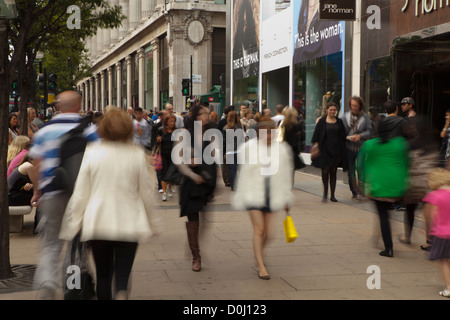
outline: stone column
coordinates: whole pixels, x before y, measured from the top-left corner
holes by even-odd
[[[125,60],[126,62],[127,77],[126,104],[128,105],[124,106],[125,109],[131,106],[131,98],[132,94],[131,89],[131,80],[132,76],[131,71],[132,73],[131,66],[131,57],[132,56],[128,55]]]
[[[102,29],[103,44],[102,49],[102,53],[107,53],[110,47],[111,41],[111,30],[107,29]]]
[[[129,0],[129,14],[128,18],[129,20],[128,31],[129,33],[133,31],[138,25],[140,21],[140,0]]]
[[[140,23],[142,23],[144,22],[151,16],[153,8],[152,5],[152,1],[150,0],[142,0],[141,3],[141,18]]]
[[[96,74],[95,77],[95,107],[94,111],[98,111],[100,107],[99,101],[99,97],[101,97],[100,88],[100,78],[99,74]]]
[[[90,38],[91,46],[90,57],[90,61],[92,62],[95,61],[97,57],[97,35],[95,35]]]
[[[138,56],[138,87],[139,85],[138,92],[139,106],[144,109],[146,108],[145,101],[145,63],[144,48],[140,47],[137,52]]]
[[[153,52],[153,104],[154,110],[158,110],[159,112],[162,108],[159,104],[159,60],[158,39],[154,39],[151,43]]]
[[[109,47],[111,48],[112,47],[118,42],[119,36],[119,27],[115,28],[110,30],[110,43]],[[119,5],[119,0],[110,0],[110,3],[112,6]]]
[[[106,98],[105,93],[105,72],[103,69],[100,73],[100,92],[101,102],[99,111],[104,111],[105,101]]]
[[[129,26],[128,27],[129,18],[128,20],[129,12],[129,1],[127,0],[119,0],[119,3],[122,8],[122,12],[127,18],[123,20],[121,25],[119,28],[119,41],[125,37],[127,33]]]
[[[111,105],[112,105],[113,95],[113,91],[112,93],[113,87],[112,88],[113,76],[113,71],[111,66],[107,68],[108,84],[108,104]],[[105,109],[104,111],[106,111]]]
[[[89,100],[88,91],[89,81],[85,81],[84,84],[84,110],[87,111],[88,109],[89,104]]]
[[[120,61],[115,64],[116,73],[117,89],[117,107],[122,108],[123,108],[122,103],[122,94],[121,96],[122,85],[121,80],[122,82],[121,76],[122,74],[121,63]]]
[[[90,89],[90,110],[94,110],[95,103],[94,88],[94,79],[92,78],[89,79]]]
[[[98,27],[96,36],[97,40],[97,57],[100,57],[102,55],[103,49],[103,31],[100,27],[99,29]]]

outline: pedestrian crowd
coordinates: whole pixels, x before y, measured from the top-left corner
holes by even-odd
[[[275,106],[275,116],[268,107],[259,112],[242,103],[237,111],[233,105],[225,106],[221,117],[213,106],[197,103],[182,115],[175,113],[172,103],[165,104],[164,109],[154,114],[137,107],[124,110],[109,105],[104,112],[81,112],[81,98],[77,92],[67,91],[58,95],[55,107],[49,119],[40,119],[33,108],[28,108],[28,135],[20,135],[17,114],[10,115],[8,159],[8,204],[15,206],[31,204],[37,208],[34,232],[40,235],[43,247],[33,283],[40,299],[53,299],[60,284],[58,262],[65,245],[90,250],[95,266],[95,294],[98,299],[126,299],[129,294],[129,279],[138,246],[164,231],[163,220],[155,206],[159,201],[153,198],[153,189],[159,190],[162,202],[170,201],[178,191],[180,217],[185,217],[187,240],[192,257],[192,271],[201,272],[200,238],[202,216],[208,203],[213,199],[217,181],[217,169],[221,170],[224,185],[232,190],[231,203],[234,209],[248,212],[253,228],[253,249],[259,278],[269,281],[270,275],[264,262],[264,246],[270,236],[274,212],[284,211],[288,216],[293,200],[294,171],[306,166],[300,153],[306,150],[304,115],[295,108],[282,105]],[[387,116],[382,119],[365,113],[364,100],[354,95],[348,102],[348,111],[338,118],[339,106],[333,102],[328,103],[325,115],[317,119],[310,147],[312,165],[321,169],[323,188],[322,202],[338,202],[335,195],[338,167],[347,173],[349,187],[354,201],[372,199],[377,210],[385,249],[378,254],[388,257],[395,256],[389,220],[389,211],[399,206],[405,206],[405,232],[398,241],[410,244],[417,209],[422,205],[427,224],[427,235],[421,248],[430,251],[430,260],[440,260],[446,288],[438,294],[450,297],[450,171],[450,109],[445,116],[445,124],[441,133],[442,144],[439,150],[438,136],[428,129],[426,123],[414,110],[414,100],[408,97],[401,101],[401,109],[407,118],[399,116],[399,105],[391,100],[384,105]],[[77,133],[78,143],[64,147]],[[211,137],[209,130],[220,133],[220,139]],[[157,186],[151,183],[152,171],[156,174]],[[213,163],[202,155],[211,152]],[[73,170],[76,180],[70,185]],[[79,159],[78,165],[68,159]],[[158,157],[162,164],[156,166]]]

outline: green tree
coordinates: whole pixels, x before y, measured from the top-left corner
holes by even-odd
[[[10,21],[5,30],[0,27],[0,102],[0,121],[0,135],[1,139],[0,148],[0,280],[12,277],[9,253],[9,223],[6,168],[6,160],[8,144],[8,113],[9,95],[11,84],[16,72],[19,74],[21,90],[20,119],[23,132],[27,122],[26,104],[36,96],[36,81],[34,67],[37,52],[44,46],[56,39],[75,38],[82,40],[96,33],[98,28],[114,28],[119,26],[124,18],[120,6],[110,4],[105,0],[16,0],[17,18]],[[69,7],[79,10],[80,25],[71,29],[68,22],[73,22],[74,11],[67,11]],[[7,52],[9,47],[9,58]]]

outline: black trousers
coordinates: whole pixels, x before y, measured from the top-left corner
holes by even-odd
[[[128,284],[131,271],[134,261],[137,249],[137,243],[131,242],[96,240],[92,240],[90,243],[96,268],[97,285],[96,286],[97,296],[98,300],[112,300],[112,286],[113,276],[115,279],[115,284],[116,292],[128,289]]]
[[[378,212],[380,222],[380,226],[383,240],[385,248],[385,250],[393,250],[393,246],[392,237],[389,218],[389,210],[391,207],[392,203],[388,202],[381,201],[375,200],[375,204]]]

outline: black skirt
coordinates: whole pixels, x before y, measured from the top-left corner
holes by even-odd
[[[430,250],[429,260],[435,260],[444,258],[449,259],[450,259],[450,239],[446,239],[437,237],[433,237],[433,238]]]

